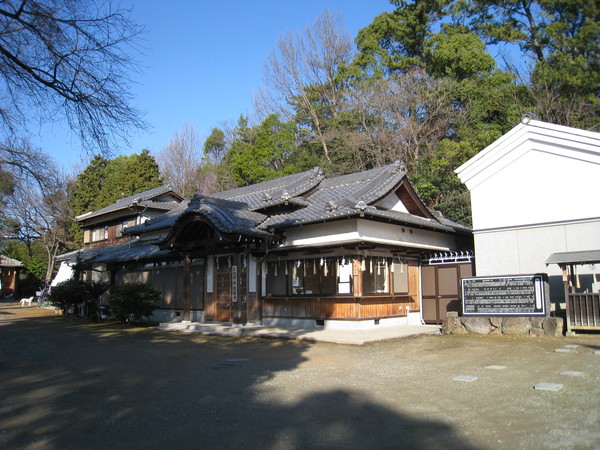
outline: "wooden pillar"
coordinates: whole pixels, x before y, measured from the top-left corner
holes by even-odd
[[[561,264],[560,267],[562,271],[562,276],[564,288],[565,311],[566,329],[567,333],[571,333],[571,313],[570,296],[572,293],[572,278],[574,273],[573,270],[573,266],[568,266],[565,264]]]
[[[183,280],[184,284],[183,295],[183,321],[191,321],[191,264],[192,260],[190,255],[187,252],[184,258],[184,269]]]

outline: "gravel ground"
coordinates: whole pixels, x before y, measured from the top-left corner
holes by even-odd
[[[600,448],[600,351],[600,333],[557,338],[528,338],[500,336],[428,336],[357,346],[250,338],[233,338],[184,334],[105,323],[97,324],[56,316],[53,311],[0,302],[0,448],[90,449],[219,448],[295,449],[316,448],[418,448],[529,449]],[[544,382],[559,391],[535,389]]]

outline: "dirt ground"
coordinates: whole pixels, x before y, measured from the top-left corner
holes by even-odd
[[[161,332],[155,329],[127,327],[111,323],[96,324],[55,315],[53,311],[0,302],[0,449],[90,449],[241,448],[274,449],[418,448],[529,449],[600,448],[600,338],[600,333],[557,338],[519,338],[503,336],[426,336],[359,346],[251,338],[233,338]],[[563,384],[559,392],[533,388],[541,382]],[[454,380],[462,375],[478,378],[472,382]]]

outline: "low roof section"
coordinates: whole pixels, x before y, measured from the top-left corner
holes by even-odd
[[[159,258],[165,258],[171,256],[177,256],[169,250],[161,250],[156,244],[145,242],[134,242],[98,247],[92,247],[84,248],[60,255],[56,258],[57,262],[82,263],[97,263],[153,260]]]
[[[172,209],[183,200],[182,196],[173,190],[171,186],[167,184],[162,186],[119,199],[114,203],[98,210],[84,213],[75,217],[75,221],[82,222],[97,217],[102,216],[132,207],[149,208],[166,211]]]
[[[546,261],[546,265],[554,264],[563,265],[577,265],[596,264],[600,263],[600,250],[587,250],[585,251],[559,252],[551,254]]]
[[[21,261],[2,255],[0,255],[0,267],[7,268],[20,268],[24,267],[24,265]]]

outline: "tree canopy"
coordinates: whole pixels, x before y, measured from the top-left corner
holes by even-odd
[[[95,156],[90,163],[77,177],[73,183],[71,191],[71,202],[73,209],[73,216],[100,209],[109,205],[121,198],[161,186],[163,183],[156,160],[150,154],[148,150],[143,150],[142,152],[128,156],[120,156],[113,159],[106,159],[99,155]],[[77,224],[73,224],[71,230],[77,242],[82,242],[82,234]]]

